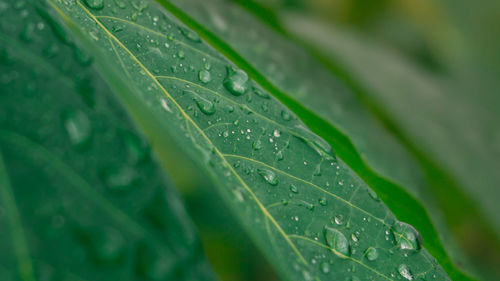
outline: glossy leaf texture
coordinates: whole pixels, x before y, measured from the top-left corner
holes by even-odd
[[[120,102],[96,72],[91,58],[63,28],[54,21],[44,7],[35,2],[10,1],[0,3],[0,236],[0,279],[33,281],[86,280],[216,280],[202,252],[196,230],[187,215],[175,189],[165,177],[148,143]]]
[[[429,169],[421,163],[379,118],[370,112],[357,93],[358,89],[346,80],[342,73],[333,72],[298,44],[269,26],[237,5],[225,1],[211,0],[201,2],[188,0],[178,1],[160,1],[182,17],[223,52],[255,76],[261,84],[297,113],[308,126],[332,145],[340,158],[356,171],[400,219],[411,221],[422,232],[426,246],[435,257],[446,265],[445,269],[456,274],[453,278],[469,278],[456,269],[459,263],[463,269],[467,263],[457,247],[450,229],[457,225],[444,220],[435,197],[436,186],[445,185],[431,181],[426,173]],[[468,214],[464,210],[454,209],[451,215]],[[262,16],[262,10],[254,12]],[[241,5],[250,5],[246,0]],[[269,19],[267,13],[263,18]]]
[[[412,226],[399,222],[371,189],[341,160],[337,159],[329,144],[310,131],[299,118],[246,73],[204,42],[197,33],[187,28],[172,15],[154,2],[118,1],[106,1],[102,7],[79,1],[54,1],[48,2],[91,52],[97,56],[96,64],[100,65],[101,73],[127,102],[127,106],[144,127],[151,123],[162,126],[215,181],[220,193],[285,280],[330,280],[350,278],[365,280],[415,280],[420,278],[448,280],[448,276],[434,258],[422,247],[420,235]]]

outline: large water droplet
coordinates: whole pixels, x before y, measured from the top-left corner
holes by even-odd
[[[84,0],[85,3],[89,8],[97,10],[100,10],[104,8],[104,0]]]
[[[270,97],[270,95],[268,93],[256,88],[253,88],[254,93],[258,96],[265,99],[269,99]]]
[[[419,250],[421,247],[422,239],[418,231],[412,226],[408,224],[401,222],[397,221],[391,228],[393,234],[396,242],[400,247],[401,249],[406,250]]]
[[[64,122],[64,126],[68,134],[71,143],[76,146],[82,147],[87,143],[90,138],[91,132],[91,127],[90,122],[85,114],[82,111],[77,110],[73,111],[69,111],[63,115]]]
[[[179,26],[179,29],[184,36],[188,39],[194,42],[201,42],[201,40],[198,34],[195,32],[187,28]]]
[[[211,115],[215,113],[216,111],[214,103],[200,96],[196,96],[194,99],[197,105],[201,112],[207,115]]]
[[[378,253],[376,249],[377,248],[370,247],[365,251],[365,255],[368,260],[373,261],[377,259],[378,257]]]
[[[406,264],[401,264],[400,266],[399,264],[398,270],[399,274],[403,277],[408,280],[413,280],[413,276],[409,268]]]
[[[258,173],[263,177],[265,181],[271,185],[276,186],[279,182],[279,181],[275,173],[275,172],[272,171],[267,169],[257,169]]]
[[[224,87],[235,96],[239,96],[245,93],[248,89],[250,84],[249,81],[248,75],[242,70],[238,69],[234,69],[233,67],[229,66],[227,68],[227,75],[223,82]]]
[[[325,240],[326,240],[328,246],[333,249],[335,254],[341,258],[345,258],[349,256],[350,254],[350,247],[349,243],[347,239],[344,235],[343,233],[336,229],[328,226],[325,226],[324,231]]]

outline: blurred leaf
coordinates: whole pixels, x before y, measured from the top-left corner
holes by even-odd
[[[0,280],[37,280],[41,281],[76,280],[216,280],[201,250],[201,246],[195,229],[186,214],[176,191],[164,176],[147,142],[130,119],[119,101],[92,67],[92,60],[54,20],[38,4],[10,1],[0,12],[0,230]]]
[[[344,162],[336,158],[328,143],[314,134],[291,112],[264,88],[245,73],[203,42],[198,34],[186,27],[159,7],[149,2],[123,2],[122,8],[110,2],[104,7],[75,2],[56,2],[51,4],[97,58],[103,76],[120,95],[141,125],[152,123],[162,125],[190,156],[212,176],[221,194],[284,278],[291,280],[315,280],[350,277],[354,270],[359,279],[378,278],[392,280],[396,275],[411,280],[418,277],[433,276],[442,280],[448,279],[445,272],[422,246],[418,232],[411,226],[398,222],[376,195]],[[186,16],[172,6],[162,2],[167,9],[186,22]]]

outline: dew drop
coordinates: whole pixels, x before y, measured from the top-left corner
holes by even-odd
[[[96,10],[100,10],[104,8],[104,0],[84,0],[85,4],[90,8]]]
[[[214,104],[210,101],[200,96],[196,96],[194,99],[197,105],[201,112],[207,115],[211,115],[215,113],[216,111]]]
[[[281,116],[283,120],[288,121],[292,120],[291,119],[291,115],[288,111],[284,110],[281,111]]]
[[[102,171],[101,176],[104,182],[108,188],[114,191],[122,191],[127,190],[133,186],[138,180],[138,176],[135,170],[127,166],[119,168],[107,168]]]
[[[270,99],[270,95],[268,93],[256,88],[253,88],[254,93],[258,96],[265,99]]]
[[[197,43],[201,42],[201,40],[198,34],[195,32],[187,28],[179,26],[179,29],[183,36],[192,41]]]
[[[77,234],[81,240],[89,245],[89,253],[93,260],[102,264],[116,264],[124,260],[126,247],[126,242],[121,233],[113,229],[109,228],[107,229],[103,229],[88,231],[90,230],[78,229]]]
[[[400,266],[399,264],[398,270],[399,274],[403,277],[408,280],[413,280],[413,276],[409,268],[406,264],[401,264]]]
[[[391,228],[391,230],[396,242],[402,250],[413,250],[417,251],[421,249],[422,239],[418,231],[412,226],[408,224],[401,222],[397,221]]]
[[[78,110],[70,111],[64,114],[63,117],[64,126],[69,137],[71,143],[76,146],[81,147],[88,143],[91,135],[91,127],[90,122],[86,114]]]
[[[298,189],[295,185],[291,184],[290,187],[290,191],[294,193],[298,193]]]
[[[324,230],[324,234],[327,245],[334,250],[334,253],[338,256],[342,258],[345,258],[350,255],[350,246],[348,241],[344,235],[343,233],[336,229],[328,226],[325,226]]]
[[[262,147],[262,142],[259,140],[257,140],[253,142],[252,145],[252,149],[255,150],[260,150]]]
[[[200,81],[205,84],[210,82],[212,78],[211,77],[211,73],[207,70],[200,70],[198,76]]]
[[[248,90],[249,86],[249,78],[247,74],[242,70],[238,69],[234,69],[233,67],[229,66],[227,68],[227,75],[223,82],[224,87],[232,94],[236,96],[239,96],[243,94]]]
[[[344,219],[343,215],[336,215],[334,218],[334,222],[338,225],[342,225],[344,223]]]
[[[321,197],[318,201],[320,205],[325,206],[329,203],[328,202],[326,198],[325,197]]]
[[[267,169],[258,169],[258,173],[263,177],[266,182],[273,186],[276,186],[279,182],[279,181],[275,173],[275,172],[272,171]]]
[[[366,249],[365,254],[366,258],[370,261],[373,261],[377,259],[378,257],[378,253],[376,249],[377,248],[370,247]]]

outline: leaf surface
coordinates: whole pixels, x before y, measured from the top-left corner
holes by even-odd
[[[245,73],[201,40],[200,36],[185,26],[156,4],[148,2],[106,2],[105,7],[93,7],[80,2],[49,1],[76,34],[80,34],[88,49],[100,54],[97,62],[101,67],[101,73],[111,84],[125,100],[136,101],[127,103],[128,107],[143,124],[154,122],[164,127],[184,148],[189,155],[207,170],[217,184],[219,191],[284,278],[288,280],[328,280],[348,277],[379,280],[414,279],[428,276],[443,280],[449,279],[441,267],[422,246],[418,234],[411,226],[397,222],[392,213],[351,169],[335,156],[328,143],[314,134],[287,108]],[[120,79],[109,79],[115,75],[121,75]]]
[[[435,198],[436,188],[449,183],[429,180],[428,172],[434,168],[423,163],[396,138],[391,129],[386,127],[359,99],[357,86],[347,82],[342,72],[332,72],[320,62],[282,35],[277,33],[239,7],[222,1],[213,0],[200,2],[187,0],[183,1],[160,1],[179,13],[185,12],[185,21],[204,34],[207,39],[219,46],[218,50],[223,52],[255,75],[260,82],[283,102],[297,113],[315,133],[319,134],[333,146],[338,155],[368,183],[399,218],[409,221],[417,227],[425,238],[426,246],[436,258],[446,264],[446,270],[457,272],[456,265],[451,264],[447,252],[451,254],[454,264],[466,264],[452,237],[450,228],[457,229],[457,225],[465,222],[456,217],[466,215],[469,208],[463,209],[461,193],[454,192],[452,201],[455,207],[446,211],[453,217],[452,222],[443,220],[440,209]],[[288,99],[289,95],[301,103]],[[310,108],[320,117],[311,114]],[[460,278],[461,272],[452,278]],[[251,5],[244,1],[243,5]],[[257,13],[262,16],[261,9]],[[177,6],[169,5],[172,2]],[[476,216],[472,214],[468,218]]]
[[[96,73],[92,60],[45,10],[33,2],[15,4],[11,2],[0,10],[0,227],[0,280],[13,280],[216,280],[202,252],[195,228],[190,221],[174,188],[164,176],[148,143],[110,89]]]

